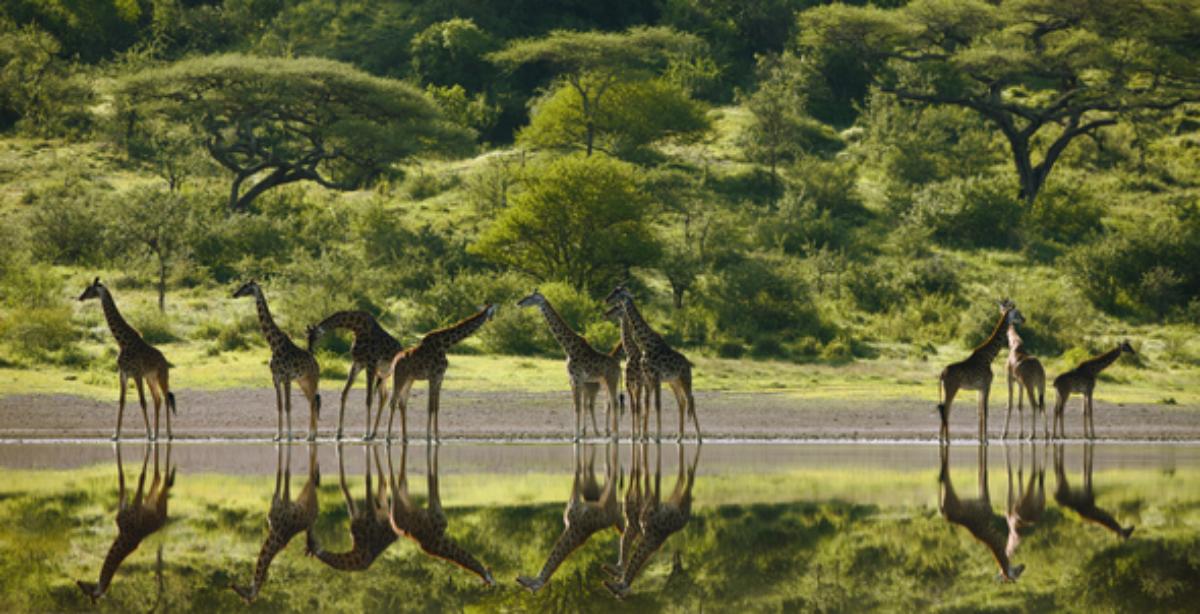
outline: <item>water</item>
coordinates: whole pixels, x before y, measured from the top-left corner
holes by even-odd
[[[1200,446],[1186,444],[1012,445],[750,444],[445,444],[440,446],[226,443],[127,444],[58,443],[0,444],[0,610],[241,610],[247,598],[255,609],[608,611],[613,610],[859,610],[864,609],[1191,610],[1200,594]]]

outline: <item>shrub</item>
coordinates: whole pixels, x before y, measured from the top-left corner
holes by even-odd
[[[740,358],[745,354],[746,348],[741,342],[735,341],[723,341],[717,347],[717,355],[722,358],[731,359],[736,359]]]
[[[4,341],[15,354],[34,361],[60,363],[65,359],[71,362],[77,362],[79,358],[76,344],[79,338],[79,332],[72,319],[71,309],[64,305],[49,307],[23,308],[11,309],[0,321],[0,340]]]
[[[152,310],[137,310],[130,313],[127,319],[141,334],[144,340],[151,344],[170,343],[180,340],[179,336],[175,333],[169,317],[163,312],[154,309]]]
[[[27,196],[30,203],[27,220],[34,257],[40,260],[57,264],[94,265],[104,253],[105,243],[105,214],[97,203],[104,202],[103,190],[92,187],[95,183],[88,178],[71,173],[60,182],[55,182],[49,187],[33,191]]]
[[[1055,174],[1055,178],[1039,193],[1036,201],[1022,222],[1025,235],[1069,245],[1078,243],[1102,231],[1101,219],[1104,209],[1088,186],[1088,181],[1079,173],[1064,172]]]
[[[935,240],[947,245],[970,247],[1009,247],[1016,244],[1016,234],[1023,212],[1015,187],[1004,175],[978,175],[965,178],[954,178],[928,185],[915,194],[911,216],[916,222],[932,229]]]
[[[775,336],[782,342],[803,336],[825,339],[832,337],[832,329],[821,320],[811,301],[810,294],[796,262],[786,257],[761,255],[748,255],[728,264],[715,276],[704,280],[701,288],[702,300],[712,311],[717,329],[728,335],[744,340],[756,340],[765,335]]]

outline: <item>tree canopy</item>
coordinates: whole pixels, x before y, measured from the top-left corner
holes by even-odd
[[[416,88],[400,82],[371,76],[332,60],[260,58],[232,54],[182,61],[166,67],[144,70],[118,82],[118,117],[128,136],[137,131],[140,118],[165,119],[202,135],[208,155],[234,175],[227,201],[233,210],[245,210],[256,197],[273,187],[299,181],[311,181],[335,190],[358,189],[380,175],[391,164],[420,152],[452,152],[464,150],[472,139],[469,130],[446,121],[436,106]]]
[[[656,259],[657,246],[646,219],[648,204],[646,194],[639,188],[635,166],[601,155],[590,157],[572,155],[559,158],[530,174],[522,191],[512,197],[510,206],[482,234],[471,250],[493,261],[526,273],[541,281],[562,280],[579,290],[601,291],[617,281],[633,266],[641,266]]]
[[[698,37],[663,27],[635,27],[623,33],[554,31],[541,38],[516,40],[488,57],[498,64],[511,68],[534,63],[548,66],[577,92],[582,117],[585,148],[588,155],[593,152],[598,116],[602,111],[605,95],[616,83],[646,75],[656,68],[664,68],[671,57],[684,57],[702,52],[702,43]]]
[[[924,105],[951,105],[970,109],[990,121],[1007,139],[1020,182],[1022,199],[1032,204],[1061,154],[1074,139],[1115,124],[1132,112],[1171,109],[1185,102],[1200,100],[1200,45],[1200,15],[1188,3],[1114,0],[1009,0],[991,4],[978,0],[917,0],[897,10],[829,5],[800,13],[800,50],[815,55],[853,53],[874,77],[878,88],[901,99]]]

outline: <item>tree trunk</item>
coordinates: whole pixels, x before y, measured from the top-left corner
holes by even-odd
[[[159,272],[157,288],[158,294],[158,305],[160,312],[165,312],[166,268],[166,259],[164,254],[161,250],[157,252],[159,268]]]

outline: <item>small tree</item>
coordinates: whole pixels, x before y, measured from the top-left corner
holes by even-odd
[[[831,54],[856,58],[860,68],[872,73],[882,92],[922,106],[950,105],[971,110],[988,120],[1007,139],[1026,206],[1032,205],[1059,157],[1074,139],[1118,123],[1131,112],[1165,110],[1200,98],[1200,21],[1189,3],[1164,2],[1134,3],[1121,0],[1009,0],[987,3],[977,0],[917,0],[895,10],[839,5],[818,7],[800,14],[800,51],[814,57]]]
[[[616,156],[629,157],[654,142],[670,137],[692,138],[708,130],[709,124],[703,106],[688,97],[676,86],[660,78],[615,83],[609,91],[606,104],[595,114],[590,124],[583,114],[584,105],[578,91],[567,84],[551,92],[534,107],[530,125],[519,133],[518,142],[526,146],[555,148],[574,147],[587,148],[590,137],[594,148]],[[589,125],[593,128],[590,135],[585,128]]]
[[[411,40],[412,67],[423,83],[446,87],[459,85],[471,92],[478,92],[484,89],[495,69],[484,56],[495,49],[497,45],[494,39],[469,19],[456,18],[432,24]]]
[[[542,38],[519,40],[511,43],[504,49],[488,55],[492,61],[510,68],[536,63],[549,66],[577,93],[586,155],[592,154],[599,116],[604,108],[606,95],[615,84],[664,68],[672,57],[697,53],[701,46],[700,38],[663,27],[637,27],[621,33],[554,31]]]
[[[653,261],[659,249],[644,218],[648,200],[638,184],[636,167],[607,157],[566,156],[529,173],[522,191],[511,198],[511,204],[469,249],[493,261],[530,275],[539,280],[564,280],[577,290],[599,292],[619,280],[629,267]]]
[[[274,187],[298,181],[312,181],[330,189],[354,190],[375,179],[392,164],[422,152],[463,151],[471,141],[470,131],[446,121],[434,104],[416,88],[397,81],[369,76],[347,65],[323,59],[284,59],[226,55],[186,60],[164,68],[147,69],[119,81],[117,89],[118,121],[135,129],[141,118],[161,118],[202,135],[205,149],[215,161],[234,175],[227,203],[232,210],[245,210],[258,195]]]
[[[187,257],[193,229],[197,222],[197,205],[194,199],[175,191],[154,187],[143,187],[110,203],[113,210],[109,232],[114,236],[114,244],[135,246],[133,250],[122,250],[118,257],[151,260],[154,267],[159,310],[164,312],[167,277],[172,266]]]

